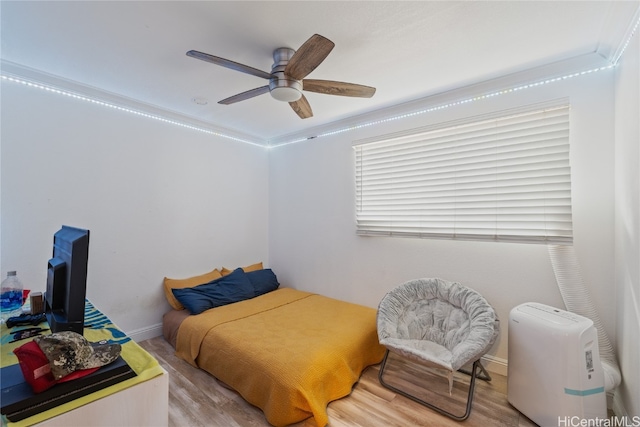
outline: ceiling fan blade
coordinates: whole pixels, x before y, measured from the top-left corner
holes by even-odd
[[[217,103],[221,104],[228,105],[241,101],[255,97],[265,93],[269,93],[269,86],[268,85],[260,87],[247,91],[243,92],[222,100]]]
[[[185,54],[188,56],[228,68],[233,70],[268,79],[271,77],[270,73],[242,64],[229,60],[194,50],[190,50]]]
[[[329,54],[335,45],[332,41],[320,35],[315,34],[306,41],[295,53],[291,58],[285,68],[284,73],[296,80],[301,80],[315,69]]]
[[[303,79],[303,90],[313,92],[332,95],[369,98],[375,94],[376,88],[362,85],[343,82],[324,80],[319,80]]]
[[[299,117],[303,119],[308,118],[313,116],[313,114],[310,105],[304,95],[297,101],[289,102],[289,104]]]

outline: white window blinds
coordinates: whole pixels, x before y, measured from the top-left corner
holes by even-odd
[[[549,108],[459,124],[437,129],[422,130],[417,133],[398,135],[371,142],[354,143],[356,158],[356,217],[358,234],[507,241],[572,244],[571,187],[569,153],[569,105],[562,105]]]

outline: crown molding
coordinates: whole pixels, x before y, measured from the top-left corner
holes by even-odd
[[[149,117],[234,140],[264,147],[275,147],[296,142],[301,142],[332,134],[345,132],[362,127],[376,125],[410,115],[420,114],[441,106],[448,106],[535,86],[613,66],[623,52],[629,40],[637,29],[640,18],[640,1],[631,2],[614,2],[606,19],[601,36],[601,41],[595,52],[462,87],[449,89],[407,102],[332,122],[327,124],[269,138],[252,135],[225,128],[173,111],[83,84],[4,60],[0,60],[1,75],[11,77],[20,81],[32,83],[80,97],[98,101]]]
[[[599,38],[600,41],[596,52],[612,63],[616,63],[623,51],[637,26],[640,19],[640,1],[619,1],[617,2],[612,2]]]
[[[306,129],[302,131],[276,137],[269,140],[267,145],[274,147],[314,139],[320,137],[378,124],[392,120],[424,113],[442,106],[451,106],[474,101],[497,95],[533,87],[600,69],[612,67],[611,63],[598,53],[594,52],[588,54],[488,80],[474,84],[441,92],[404,103],[338,121],[326,125]]]
[[[2,59],[0,63],[0,75],[24,83],[30,83],[42,89],[57,91],[83,99],[118,107],[129,112],[134,112],[146,117],[179,125],[188,128],[205,132],[241,142],[262,146],[266,145],[266,139],[220,127],[204,121],[173,111],[153,105],[141,102],[135,99],[80,83]]]
[[[141,102],[134,99],[69,80],[4,60],[0,62],[2,76],[10,77],[23,82],[28,82],[91,100],[95,100],[133,112],[139,112],[156,119],[203,131],[237,141],[265,147],[274,147],[313,139],[331,134],[346,132],[361,127],[376,125],[406,116],[420,114],[443,105],[451,105],[488,97],[500,91],[508,92],[538,85],[543,82],[579,75],[579,73],[606,67],[611,67],[611,63],[600,54],[596,52],[580,56],[466,86],[445,91],[400,104],[310,128],[297,132],[266,139],[223,128],[179,113]]]

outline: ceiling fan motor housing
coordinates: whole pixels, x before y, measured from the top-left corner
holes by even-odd
[[[291,78],[285,75],[284,70],[289,61],[295,52],[292,48],[278,48],[273,52],[274,63],[271,72],[271,77],[269,83],[270,94],[274,99],[287,102],[291,102],[296,101],[302,97],[302,82]]]

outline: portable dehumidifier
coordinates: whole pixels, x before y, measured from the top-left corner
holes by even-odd
[[[607,417],[606,397],[604,385],[604,373],[600,362],[597,333],[592,320],[573,313],[537,303],[524,303],[510,311],[508,334],[508,401],[517,409],[540,426],[570,425],[568,421],[604,419]]]

